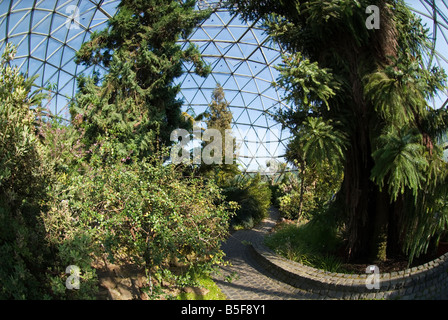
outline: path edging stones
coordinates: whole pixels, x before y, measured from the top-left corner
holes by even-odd
[[[265,246],[260,240],[249,245],[249,249],[254,258],[260,265],[280,280],[292,286],[325,298],[344,299],[436,299],[448,290],[448,252],[436,259],[422,265],[397,272],[372,274],[346,274],[330,272],[314,268],[283,258]],[[378,289],[374,287],[370,289],[366,284],[370,284],[373,277],[377,277]]]

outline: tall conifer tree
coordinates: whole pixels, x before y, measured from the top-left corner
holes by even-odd
[[[100,66],[106,70],[104,75],[98,73],[92,77],[79,77],[79,92],[71,109],[72,118],[75,125],[84,127],[86,131],[85,140],[88,147],[106,140],[114,142],[114,157],[125,157],[130,154],[145,156],[153,152],[160,146],[170,144],[170,132],[177,128],[185,128],[189,125],[182,115],[181,109],[182,101],[176,98],[181,88],[173,82],[184,72],[182,64],[189,63],[194,67],[197,74],[203,76],[210,72],[209,67],[204,63],[196,46],[192,45],[183,50],[178,41],[182,38],[186,38],[199,23],[210,15],[210,11],[195,11],[195,0],[180,1],[152,0],[123,0],[118,7],[118,13],[108,21],[108,26],[105,30],[93,33],[90,40],[83,44],[76,57],[77,63],[89,66]]]
[[[210,164],[202,163],[201,168],[201,172],[209,176],[214,176],[219,185],[223,185],[227,180],[232,178],[240,172],[236,160],[236,143],[233,134],[230,133],[232,129],[231,124],[233,117],[232,113],[229,108],[229,104],[225,98],[224,90],[220,84],[217,85],[212,94],[212,101],[209,106],[209,111],[206,115],[205,121],[207,125],[207,129],[214,129],[218,131],[221,137],[221,149],[222,151],[220,157],[221,159],[219,164]],[[202,147],[206,148],[212,142],[204,142]]]

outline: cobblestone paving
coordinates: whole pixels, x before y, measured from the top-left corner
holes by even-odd
[[[278,213],[275,209],[271,209],[269,217],[263,221],[260,225],[250,230],[241,230],[233,233],[223,245],[222,249],[226,254],[226,259],[230,264],[221,268],[221,274],[215,276],[214,280],[229,300],[294,300],[323,299],[322,296],[314,295],[288,285],[278,280],[271,274],[259,266],[252,256],[247,244],[263,241],[264,237],[275,224],[278,218]],[[438,299],[448,300],[448,293],[442,293]]]
[[[277,211],[271,210],[269,218],[265,219],[260,225],[253,229],[249,230],[241,230],[232,234],[222,248],[226,255],[229,266],[222,267],[222,274],[216,276],[214,280],[229,300],[287,300],[310,299],[309,294],[303,292],[276,279],[261,268],[257,264],[251,256],[247,244],[257,241],[262,241],[268,230],[274,226],[278,216]]]

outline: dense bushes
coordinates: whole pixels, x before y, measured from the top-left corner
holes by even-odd
[[[42,291],[43,276],[42,272],[45,268],[45,255],[47,251],[42,242],[43,235],[41,222],[38,218],[41,205],[40,199],[44,198],[45,194],[44,189],[49,176],[44,164],[41,147],[33,131],[33,111],[29,109],[40,99],[39,92],[31,92],[32,79],[26,80],[19,72],[17,68],[11,68],[8,64],[15,56],[15,49],[8,44],[1,59],[0,82],[0,195],[0,298],[23,299],[29,297],[37,298]]]
[[[59,171],[58,180],[52,187],[52,206],[44,217],[48,241],[59,248],[61,263],[80,266],[82,273],[81,287],[94,294],[95,271],[91,268],[92,259],[103,259],[118,264],[132,264],[145,271],[148,276],[147,290],[150,297],[157,297],[163,280],[171,282],[174,286],[191,284],[191,274],[203,273],[207,274],[223,260],[223,254],[220,248],[221,241],[225,239],[232,208],[223,198],[219,189],[212,180],[190,177],[178,167],[164,164],[167,153],[159,152],[152,157],[140,159],[129,157],[121,159],[114,157],[116,145],[112,139],[107,139],[85,151],[78,139],[66,140],[66,134],[82,137],[82,129],[78,132],[71,127],[63,128],[53,125],[44,130],[48,141],[47,150],[55,151],[62,142],[65,146],[58,149],[67,156],[63,159],[56,159],[54,165]],[[182,274],[171,272],[171,264],[174,260],[184,266]],[[53,286],[61,292],[65,290],[62,281],[53,280]],[[70,163],[69,172],[60,163]]]
[[[273,197],[272,202],[278,209],[283,218],[292,220],[301,219],[307,220],[326,209],[340,187],[342,179],[342,175],[334,170],[328,163],[322,163],[323,170],[311,166],[305,170],[299,170],[299,172],[290,172],[284,173],[282,178],[279,182],[270,185]]]
[[[151,282],[149,287],[160,284],[163,277],[172,278],[175,276],[169,271],[169,263],[174,259],[192,270],[198,268],[205,272],[221,261],[220,242],[225,239],[228,228],[229,212],[223,201],[219,190],[213,181],[206,181],[197,178],[183,177],[181,172],[171,165],[164,166],[160,160],[131,161],[128,165],[121,161],[105,166],[93,167],[82,175],[73,177],[70,183],[74,188],[67,190],[66,197],[71,209],[97,245],[110,261],[130,262],[145,269],[156,281]]]
[[[227,200],[238,203],[239,207],[235,215],[232,219],[231,224],[234,228],[251,228],[267,216],[269,208],[271,204],[271,191],[268,184],[262,181],[260,175],[253,177],[238,176],[234,179],[227,182],[227,186],[223,187],[223,192]]]
[[[14,57],[14,49],[9,46],[2,59],[0,100],[0,299],[94,299],[98,291],[98,278],[93,264],[100,259],[117,263],[130,263],[145,270],[148,277],[147,290],[151,297],[157,298],[163,279],[174,286],[194,284],[193,274],[207,274],[224,260],[220,245],[227,235],[233,205],[224,199],[220,188],[211,180],[190,176],[174,165],[166,164],[167,152],[159,151],[147,158],[138,158],[132,155],[122,158],[117,156],[118,145],[114,136],[105,136],[87,147],[84,142],[85,130],[84,126],[63,125],[54,120],[37,116],[41,113],[33,110],[39,106],[41,95],[31,92],[32,79],[25,79],[17,70],[6,65]],[[79,279],[79,290],[69,290],[66,280]],[[174,262],[182,267],[181,273],[171,268]],[[78,270],[79,274],[68,273]]]

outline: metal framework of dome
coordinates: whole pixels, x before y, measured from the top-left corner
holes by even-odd
[[[198,4],[198,10],[211,7],[215,9],[211,17],[200,25],[185,42],[192,42],[198,45],[204,58],[212,67],[212,73],[206,78],[199,77],[190,72],[189,66],[185,66],[186,73],[178,80],[182,88],[180,98],[184,98],[184,109],[199,113],[205,111],[211,100],[211,94],[217,83],[222,84],[233,115],[233,130],[240,146],[239,159],[244,169],[249,172],[265,168],[268,160],[275,159],[281,162],[285,147],[290,136],[270,115],[273,110],[288,107],[282,100],[283,93],[271,86],[278,74],[274,67],[281,62],[281,49],[264,32],[259,23],[244,23],[237,14],[233,15],[220,7],[221,0],[200,0]],[[93,72],[93,68],[86,68],[75,64],[74,55],[84,41],[88,41],[91,32],[105,28],[107,20],[116,13],[119,0],[0,0],[0,52],[8,41],[18,47],[15,63],[20,66],[22,71],[30,76],[39,75],[36,81],[37,86],[45,87],[51,84],[54,93],[48,103],[51,112],[65,118],[69,117],[67,106],[68,102],[76,93],[76,76],[82,73],[87,74]],[[448,62],[448,0],[407,0],[407,2],[429,27],[433,38],[433,46],[427,56],[428,67],[438,65],[446,69]],[[439,107],[447,103],[447,93],[442,93],[439,100],[433,102],[434,106]]]

